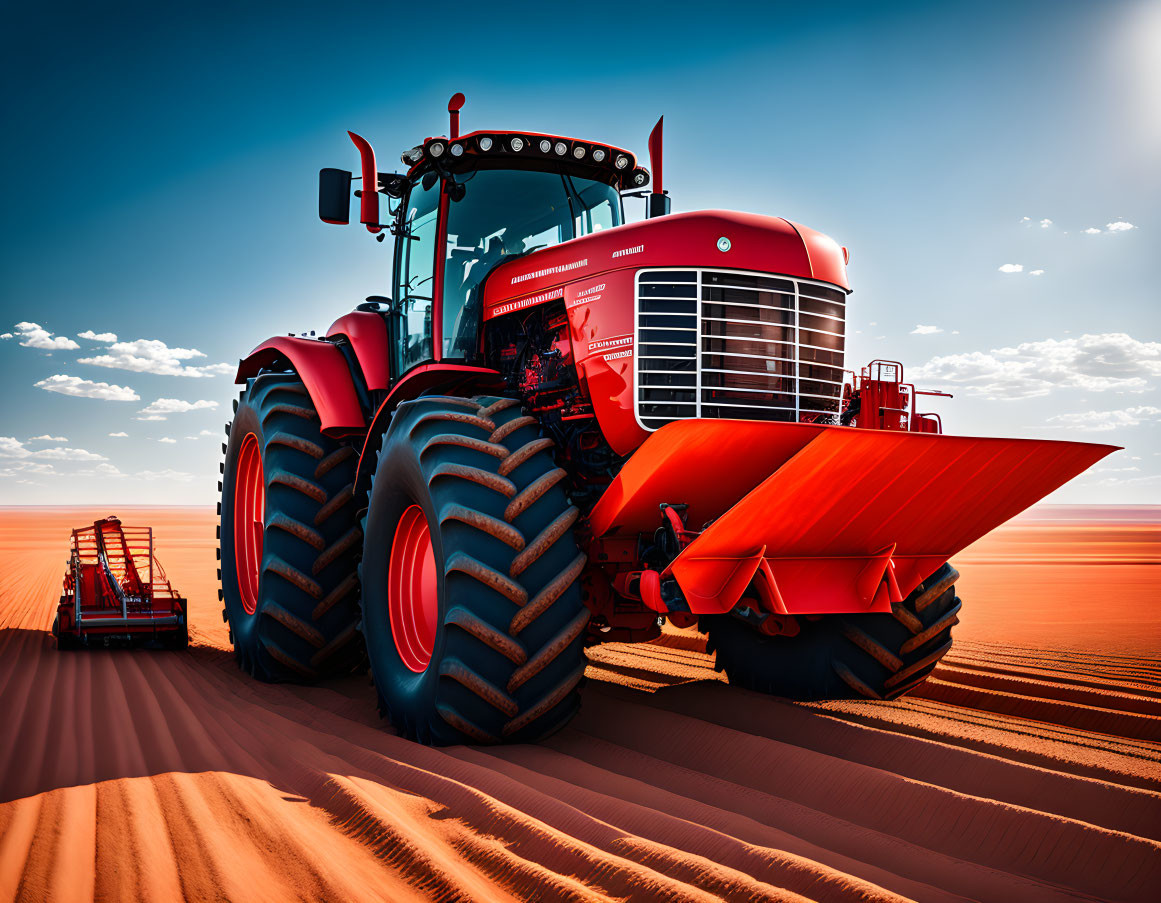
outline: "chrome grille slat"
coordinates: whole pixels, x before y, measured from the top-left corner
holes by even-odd
[[[831,286],[779,275],[736,271],[673,268],[637,272],[635,399],[638,422],[649,431],[679,418],[714,417],[798,421],[803,415],[838,414],[841,399],[845,342],[845,293]],[[663,325],[665,318],[685,318],[680,326]]]

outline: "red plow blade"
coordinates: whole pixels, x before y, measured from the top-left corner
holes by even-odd
[[[794,614],[888,610],[954,554],[1037,501],[1116,449],[1112,446],[1045,440],[979,438],[801,424],[692,419],[667,425],[652,435],[629,461],[591,513],[595,536],[653,530],[659,521],[659,503],[687,503],[691,531],[710,523],[668,567],[695,614],[728,611],[759,572],[774,610]]]

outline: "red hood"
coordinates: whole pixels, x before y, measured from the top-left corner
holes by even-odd
[[[518,258],[495,269],[486,282],[484,298],[485,316],[502,303],[612,270],[648,267],[685,266],[760,271],[818,280],[849,291],[842,247],[825,235],[782,218],[720,210],[672,214],[588,235]],[[728,251],[718,249],[721,238],[728,239]]]

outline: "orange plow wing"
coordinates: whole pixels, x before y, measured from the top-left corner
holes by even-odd
[[[1058,441],[964,437],[803,424],[691,419],[667,425],[651,435],[627,463],[594,508],[590,519],[595,537],[655,530],[661,502],[687,504],[690,530],[709,524],[678,556],[663,575],[675,577],[694,613],[728,612],[755,578],[766,583],[763,596],[774,611],[793,614],[887,611],[951,556],[1114,451],[1114,446]]]

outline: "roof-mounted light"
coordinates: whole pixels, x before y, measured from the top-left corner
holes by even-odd
[[[605,150],[602,148],[596,148],[593,152],[593,160],[598,163],[603,162],[606,158],[607,155]]]
[[[614,164],[617,169],[622,170],[628,167],[630,162],[629,158],[625,155],[621,154],[615,158]]]
[[[416,146],[401,154],[401,161],[406,165],[413,165],[418,163],[423,157],[423,150],[422,146]]]
[[[584,158],[586,154],[586,148],[582,145],[576,145],[573,150],[573,157],[579,160]]]
[[[481,151],[487,152],[491,150],[493,146],[493,139],[489,136],[482,136],[478,142],[479,147]]]
[[[450,154],[454,157],[458,157],[462,156],[464,152],[464,148],[462,144],[457,143],[450,146]]]
[[[434,158],[438,158],[444,154],[445,146],[441,141],[435,141],[427,146],[427,153]]]
[[[649,180],[649,175],[646,170],[638,168],[639,169],[634,170],[630,177],[630,181],[634,187],[643,187]]]
[[[509,147],[511,151],[516,152],[522,151],[525,145],[525,140],[518,136],[513,136],[509,142]]]
[[[567,151],[567,145],[561,141],[557,141],[553,148],[554,152],[559,156],[563,156]]]
[[[539,142],[539,148],[542,153],[549,153],[552,148],[552,143],[549,139],[545,138]]]

